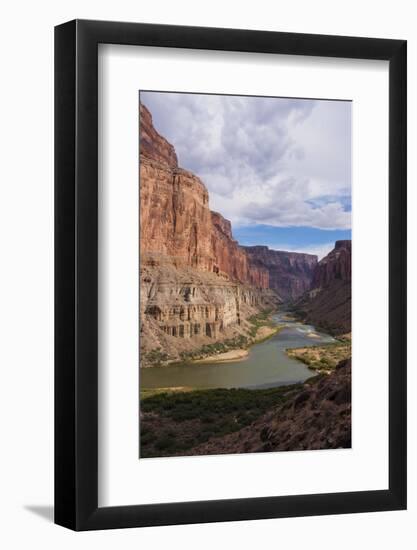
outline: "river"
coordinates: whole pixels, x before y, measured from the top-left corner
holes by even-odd
[[[210,388],[265,388],[301,382],[314,375],[301,361],[289,358],[285,352],[287,348],[302,347],[334,342],[334,338],[327,334],[315,330],[313,326],[294,321],[288,320],[285,312],[280,312],[272,316],[277,325],[285,325],[284,329],[269,339],[251,347],[247,358],[241,361],[233,362],[194,364],[183,364],[161,367],[153,367],[140,370],[140,385],[142,389],[177,387]]]

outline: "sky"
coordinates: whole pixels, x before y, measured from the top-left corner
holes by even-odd
[[[152,92],[140,92],[140,99],[152,113],[154,126],[175,148],[180,166],[193,172],[202,179],[209,191],[211,209],[219,212],[232,222],[233,236],[243,245],[264,244],[273,249],[314,253],[323,258],[334,246],[335,239],[351,239],[351,102],[342,101]]]

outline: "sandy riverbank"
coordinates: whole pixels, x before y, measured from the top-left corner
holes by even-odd
[[[319,339],[321,338],[320,335],[312,331],[309,331],[307,334],[308,337],[311,338],[315,339]]]
[[[207,363],[220,362],[218,363],[224,362],[239,361],[247,357],[250,351],[246,349],[234,349],[236,350],[231,350],[223,353],[211,355],[204,358],[193,361],[193,363]]]
[[[193,363],[201,364],[214,363],[218,363],[240,361],[248,357],[249,353],[249,349],[240,349],[242,348],[227,351],[223,353],[215,354],[193,361]],[[271,327],[269,326],[261,326],[258,330],[256,335],[251,345],[254,345],[264,341],[280,331],[284,327],[280,326]]]
[[[281,331],[285,326],[286,325],[282,325],[278,326],[263,326],[259,328],[254,339],[254,344],[256,344],[261,342],[269,338],[275,334]]]

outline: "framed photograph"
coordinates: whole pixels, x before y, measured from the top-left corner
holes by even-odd
[[[76,530],[86,530],[406,509],[406,41],[395,40],[77,20],[55,28],[55,264],[56,268],[55,383],[55,523]]]

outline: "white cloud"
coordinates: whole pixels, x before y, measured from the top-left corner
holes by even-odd
[[[266,245],[270,248],[274,250],[282,250],[290,252],[297,252],[310,254],[317,255],[319,261],[324,257],[332,250],[334,249],[335,243],[330,241],[329,243],[314,245],[302,246],[296,246],[284,244],[272,244]]]
[[[308,226],[325,229],[350,229],[351,216],[344,206],[350,197],[350,103],[345,102],[242,97],[189,94],[153,93],[141,92],[141,99],[153,114],[155,127],[176,147],[180,165],[201,177],[210,192],[211,207],[219,211],[234,224],[263,223],[278,226]]]

